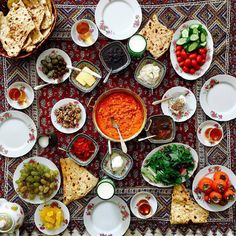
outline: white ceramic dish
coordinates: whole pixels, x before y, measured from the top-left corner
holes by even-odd
[[[170,48],[170,57],[172,65],[178,75],[183,78],[187,80],[195,80],[203,76],[209,68],[211,64],[213,57],[213,53],[214,47],[212,37],[206,26],[200,22],[196,20],[191,20],[182,24],[174,33]],[[206,31],[208,35],[207,36],[207,43],[206,47],[208,51],[207,52],[206,61],[204,65],[194,74],[185,73],[178,64],[176,54],[175,52],[176,42],[180,37],[182,30],[189,27],[189,26],[195,24],[201,24]]]
[[[71,29],[71,35],[73,42],[79,46],[84,47],[88,47],[93,45],[97,40],[99,35],[97,27],[95,23],[90,20],[86,19],[82,19],[76,22],[75,22]],[[87,22],[89,24],[91,36],[92,38],[92,42],[89,44],[85,43],[82,39],[80,39],[79,35],[76,29],[77,25],[81,22]]]
[[[19,164],[16,169],[13,176],[13,185],[16,192],[17,192],[18,184],[15,182],[20,178],[21,174],[20,171],[23,169],[24,165],[25,164],[29,162],[31,160],[33,160],[47,167],[52,170],[57,170],[58,172],[57,183],[57,188],[49,198],[41,201],[37,195],[34,200],[33,200],[22,198],[20,194],[18,192],[18,196],[23,200],[26,202],[33,204],[41,204],[50,200],[56,195],[60,187],[61,183],[61,178],[60,173],[57,167],[53,162],[48,159],[43,157],[36,156],[34,157],[33,157],[26,159]]]
[[[7,90],[6,97],[7,101],[11,107],[12,107],[19,110],[25,109],[27,108],[33,103],[34,99],[34,92],[31,86],[28,84],[24,82],[22,82],[18,81],[20,82],[16,82],[12,84],[11,84]],[[26,93],[27,98],[27,102],[22,105],[21,105],[16,101],[12,100],[9,96],[9,91],[14,88],[18,88],[17,89],[23,88],[25,93]]]
[[[192,155],[194,163],[194,169],[190,172],[189,173],[189,177],[191,177],[194,173],[197,168],[199,160],[197,152],[191,147],[185,144],[181,143],[172,143],[168,144],[162,145],[154,149],[149,153],[148,154],[143,161],[141,169],[143,169],[142,168],[148,159],[149,158],[158,151],[162,149],[163,149],[163,147],[175,144],[178,145],[183,146],[188,149],[189,149]],[[155,183],[150,181],[147,177],[142,174],[143,177],[145,181],[149,183],[151,185],[162,188],[172,187],[174,185],[165,185],[161,183]],[[183,183],[187,180],[183,179],[182,183]]]
[[[22,112],[18,111],[7,111],[0,114],[0,154],[4,156],[14,158],[22,156],[28,153],[32,149],[36,142],[37,138],[37,129],[33,121],[29,116]]]
[[[196,190],[199,182],[204,176],[208,177],[212,179],[215,172],[220,170],[226,173],[229,177],[229,179],[236,190],[236,177],[234,173],[231,170],[224,166],[218,165],[210,165],[212,166],[207,166],[199,171],[195,177],[193,181],[192,188],[193,195],[198,204],[203,208],[209,211],[214,212],[218,212],[223,211],[229,208],[235,203],[236,199],[232,200],[234,201],[230,201],[224,206],[223,206],[216,204],[210,204],[204,201],[204,194],[202,193],[196,193]]]
[[[111,39],[116,40],[122,40],[126,39],[130,37],[137,32],[141,24],[142,20],[142,11],[139,3],[135,0],[129,1],[131,0],[100,0],[96,7],[95,14],[95,21],[98,28],[102,34]]]
[[[40,231],[44,234],[49,235],[57,235],[61,233],[68,227],[70,220],[70,214],[68,209],[66,206],[66,205],[59,201],[55,200],[51,200],[38,206],[35,212],[34,217],[35,224],[39,231]],[[56,205],[60,208],[62,209],[64,219],[61,226],[57,229],[49,230],[45,228],[43,223],[40,218],[40,212],[45,206],[52,205],[50,204]]]
[[[207,121],[206,121],[200,124],[200,125],[197,130],[197,135],[198,139],[202,144],[206,146],[211,147],[215,146],[219,144],[223,138],[223,129],[221,125],[215,121],[209,120]],[[210,142],[205,136],[205,131],[209,128],[219,128],[221,130],[222,134],[222,136],[220,140],[216,142]]]
[[[232,76],[224,74],[226,75],[217,75],[211,78],[205,82],[201,90],[200,95],[200,104],[202,108],[206,115],[215,120],[222,121],[228,121],[236,118],[236,78]]]
[[[138,218],[142,219],[146,219],[150,218],[156,213],[157,207],[157,201],[153,194],[152,194],[148,192],[137,192],[132,198],[130,202],[130,208],[133,214]],[[151,207],[151,209],[152,209],[150,214],[146,216],[142,215],[139,213],[137,205],[140,200],[144,200],[143,199],[147,200]]]
[[[85,209],[83,217],[85,226],[89,234],[93,236],[109,235],[116,236],[120,236],[125,234],[129,227],[130,223],[130,213],[129,209],[127,205],[121,198],[117,196],[113,196],[110,200],[102,200],[98,197],[93,198],[88,204]]]
[[[161,105],[162,110],[165,115],[171,116],[174,120],[176,122],[183,122],[191,118],[194,114],[196,110],[197,106],[197,104],[195,96],[190,90],[184,87],[178,86],[177,87],[173,87],[167,91],[166,92],[163,96],[162,99],[166,98],[167,97],[174,96],[175,94],[184,93],[188,95],[185,95],[186,103],[184,111],[177,115],[173,113],[172,112],[169,108],[169,101],[162,102]]]
[[[84,106],[78,101],[74,99],[70,98],[66,98],[57,102],[53,107],[51,113],[51,120],[54,127],[59,131],[63,133],[68,134],[74,133],[81,129],[85,123],[86,119],[86,112]],[[68,104],[68,103],[72,103],[76,104],[80,107],[81,111],[81,119],[80,119],[78,127],[72,128],[63,128],[61,124],[57,123],[57,119],[55,114],[55,110],[59,108]]]
[[[36,69],[39,76],[44,82],[49,83],[54,83],[55,80],[53,79],[48,78],[42,71],[42,69],[41,60],[45,59],[46,56],[51,54],[52,52],[56,52],[58,56],[59,55],[63,57],[67,65],[71,67],[72,65],[71,59],[70,58],[68,54],[62,50],[58,48],[53,48],[46,50],[40,54],[36,62]],[[71,73],[71,69],[69,69],[69,72],[65,73],[62,78],[58,83],[62,83],[63,82],[67,79],[68,79]]]

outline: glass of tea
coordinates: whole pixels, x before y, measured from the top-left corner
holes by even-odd
[[[80,39],[84,41],[89,41],[87,42],[91,41],[91,33],[89,23],[85,21],[80,21],[77,25],[76,29],[79,35]]]

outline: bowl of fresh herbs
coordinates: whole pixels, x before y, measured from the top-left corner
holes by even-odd
[[[153,150],[147,155],[142,164],[141,172],[144,179],[150,184],[157,187],[169,187],[180,184],[184,182],[192,176],[198,165],[198,156],[195,150],[189,146],[185,144],[179,143],[172,143],[164,145],[158,147]]]

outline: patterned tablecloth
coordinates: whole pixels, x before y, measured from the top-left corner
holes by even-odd
[[[215,48],[213,61],[209,70],[202,78],[192,82],[186,81],[178,77],[171,65],[169,51],[159,59],[167,66],[167,73],[160,87],[154,90],[154,94],[149,90],[136,83],[133,76],[138,61],[133,61],[128,69],[121,73],[113,76],[105,86],[101,83],[91,94],[84,94],[76,89],[69,81],[57,86],[49,86],[35,93],[35,100],[31,107],[24,111],[33,119],[37,126],[39,135],[54,130],[59,139],[59,146],[66,147],[74,135],[64,135],[53,128],[50,118],[50,113],[54,104],[61,99],[70,97],[77,99],[86,106],[91,96],[96,99],[99,95],[110,88],[119,87],[130,88],[142,97],[148,109],[148,115],[161,114],[160,106],[151,106],[153,99],[160,99],[166,90],[176,85],[185,86],[193,91],[198,99],[200,90],[205,81],[214,75],[226,73],[236,76],[236,50],[235,46],[236,28],[236,8],[235,1],[216,0],[202,1],[187,0],[183,1],[167,0],[142,0],[143,24],[147,21],[149,16],[156,11],[160,21],[174,30],[186,20],[197,19],[204,23],[212,34]],[[143,190],[149,191],[156,196],[158,203],[158,209],[154,217],[145,221],[140,220],[132,216],[129,233],[135,235],[187,234],[210,235],[217,233],[227,235],[236,235],[236,206],[223,212],[211,213],[208,224],[171,226],[169,221],[171,198],[171,189],[161,189],[152,187],[145,182],[141,176],[140,171],[141,164],[146,154],[157,146],[146,141],[139,143],[135,140],[127,143],[129,152],[134,160],[134,167],[126,178],[122,181],[117,181],[117,195],[121,196],[128,204],[132,196],[137,192]],[[29,83],[32,87],[42,82],[37,76],[35,64],[37,56],[46,48],[57,47],[68,52],[74,64],[84,58],[95,63],[106,73],[99,60],[98,53],[100,48],[106,44],[109,40],[100,35],[99,39],[94,46],[84,49],[77,46],[71,41],[70,30],[72,25],[77,19],[86,18],[94,20],[94,12],[98,0],[83,0],[79,1],[73,0],[56,0],[59,17],[56,28],[51,38],[38,53],[27,59],[16,61],[0,58],[0,112],[12,109],[5,99],[6,88],[15,81],[23,81]],[[224,130],[224,139],[218,146],[211,148],[206,148],[201,145],[196,138],[196,127],[207,118],[198,104],[197,111],[193,117],[186,122],[177,124],[177,133],[175,141],[185,143],[196,149],[199,155],[199,165],[198,170],[208,165],[219,164],[227,166],[236,172],[236,126],[235,121],[222,123]],[[21,235],[41,235],[35,228],[33,217],[36,206],[30,205],[20,200],[13,188],[12,177],[17,166],[23,159],[36,155],[47,157],[58,165],[60,157],[66,155],[55,148],[42,150],[36,144],[34,149],[26,155],[17,159],[11,159],[0,156],[0,196],[23,206],[26,214],[25,223],[22,229]],[[88,167],[91,172],[99,178],[104,175],[100,168],[101,161],[107,150],[107,141],[101,137],[95,129],[91,119],[92,107],[86,107],[87,121],[81,132],[92,135],[100,146],[99,154],[93,162]],[[68,230],[62,235],[81,235],[85,230],[82,217],[84,208],[89,201],[96,194],[92,193],[86,197],[69,205],[71,220]],[[55,198],[61,199],[62,191]],[[191,181],[187,183],[187,188],[191,187]]]

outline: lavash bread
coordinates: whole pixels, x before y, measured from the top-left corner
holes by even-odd
[[[61,158],[60,161],[63,177],[63,201],[65,205],[67,205],[73,201],[80,199],[85,196],[97,185],[98,179],[94,176],[86,169],[82,167],[77,164],[72,160],[68,158]]]
[[[168,49],[170,45],[174,32],[163,25],[159,22],[156,14],[153,14],[152,16],[144,27],[139,33],[144,36],[144,37],[147,41],[147,49],[153,56],[156,59],[163,55]]]
[[[206,223],[209,215],[209,212],[202,208],[195,202],[191,199],[189,194],[184,185],[178,185],[174,187],[172,195],[171,211],[170,222],[172,224],[188,224],[189,222],[198,223]]]

